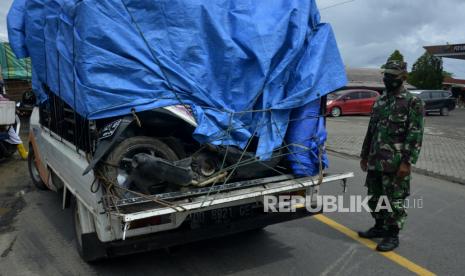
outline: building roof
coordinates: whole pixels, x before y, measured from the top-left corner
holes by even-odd
[[[364,87],[370,89],[383,90],[385,87],[383,81],[383,72],[381,69],[371,68],[346,68],[346,72],[349,82],[346,88],[359,88]],[[408,89],[414,89],[415,87],[409,84],[407,84],[404,86]]]
[[[456,87],[465,87],[465,80],[463,79],[457,79],[449,77],[445,77],[443,83],[445,85],[450,85]]]

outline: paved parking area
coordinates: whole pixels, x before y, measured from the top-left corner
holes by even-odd
[[[443,178],[452,181],[465,184],[465,109],[458,109],[451,112],[450,115],[445,117],[436,115],[431,115],[426,117],[425,132],[423,145],[419,160],[415,167],[416,171],[425,174]],[[329,150],[354,156],[359,156],[369,120],[369,116],[345,116],[337,118],[328,118],[327,122],[328,136],[328,148]]]

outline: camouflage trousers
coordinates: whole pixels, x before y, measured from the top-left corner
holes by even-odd
[[[402,178],[397,177],[396,173],[387,173],[369,170],[366,179],[366,186],[368,190],[368,195],[372,197],[368,203],[369,206],[372,211],[371,214],[374,218],[384,220],[385,227],[396,225],[401,229],[403,228],[407,215],[404,205],[405,199],[410,193],[410,181],[411,177],[409,176]],[[375,212],[380,196],[386,196],[391,206],[392,213],[385,209]],[[385,202],[383,202],[384,206]]]

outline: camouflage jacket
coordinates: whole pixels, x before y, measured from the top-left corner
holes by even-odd
[[[396,172],[402,162],[407,162],[411,164],[415,164],[419,155],[423,137],[424,119],[424,104],[422,100],[414,96],[403,88],[400,94],[394,96],[383,93],[375,103],[373,109],[367,132],[364,141],[360,158],[368,160],[368,169],[371,170],[387,172]]]

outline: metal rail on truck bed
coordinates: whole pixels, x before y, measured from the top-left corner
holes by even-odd
[[[218,208],[231,202],[247,200],[255,198],[261,200],[263,196],[291,192],[318,185],[320,180],[318,176],[314,177],[307,177],[295,179],[290,175],[277,176],[259,179],[219,185],[212,188],[208,187],[191,190],[187,192],[178,192],[161,194],[154,196],[147,196],[116,200],[106,197],[103,198],[104,209],[109,213],[113,215],[121,218],[123,222],[129,222],[155,216],[167,215],[179,212],[194,212],[202,209]],[[342,181],[345,183],[346,179],[354,176],[352,172],[347,173],[324,175],[320,183],[325,183],[337,181]],[[164,202],[169,202],[170,206],[155,203],[160,200]]]

